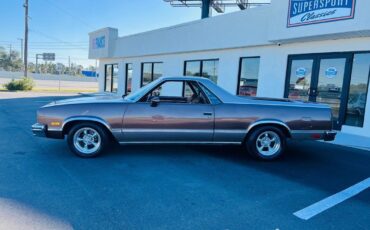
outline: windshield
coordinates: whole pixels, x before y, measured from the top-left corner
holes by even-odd
[[[124,96],[124,100],[132,101],[136,101],[140,99],[143,96],[152,88],[160,82],[160,79],[158,79],[146,85],[135,92],[125,97]]]

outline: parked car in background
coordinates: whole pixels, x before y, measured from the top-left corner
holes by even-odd
[[[272,160],[281,156],[286,148],[286,142],[287,138],[298,139],[323,140],[330,141],[334,139],[336,134],[332,129],[332,115],[331,110],[327,105],[301,102],[284,99],[278,99],[243,97],[233,95],[218,86],[206,78],[192,77],[162,77],[150,83],[139,90],[125,97],[89,97],[65,100],[53,102],[40,108],[37,113],[37,123],[31,127],[35,135],[63,139],[66,135],[69,147],[75,154],[81,157],[94,157],[103,152],[109,145],[109,141],[115,141],[121,144],[166,144],[170,143],[193,144],[232,144],[243,145],[252,156],[264,160]]]
[[[366,98],[366,93],[362,93],[358,94],[350,95],[350,97],[347,109],[347,113],[355,115],[358,115],[363,116],[365,112]]]

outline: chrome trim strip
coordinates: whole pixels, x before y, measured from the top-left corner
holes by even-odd
[[[68,123],[72,121],[76,121],[80,120],[85,121],[94,121],[100,123],[106,127],[109,131],[113,131],[112,130],[108,123],[105,121],[99,118],[93,117],[83,116],[79,116],[77,117],[72,117],[65,120],[64,121],[61,128],[60,127],[60,131],[64,129],[64,126]]]
[[[119,128],[112,128],[111,131],[113,133],[120,133],[123,131]]]
[[[284,122],[275,120],[259,120],[261,121],[257,121],[249,125],[247,129],[247,133],[249,133],[250,130],[255,127],[262,124],[275,124],[283,126],[287,129],[290,134],[291,132],[291,130]]]
[[[145,133],[159,132],[164,133],[213,133],[213,129],[209,130],[199,129],[144,129],[146,128],[140,129],[141,128],[125,129],[125,128],[121,131],[124,133]]]
[[[240,130],[226,129],[215,129],[215,133],[220,134],[218,133],[233,134],[245,134],[246,132],[246,130],[242,129],[244,130]]]
[[[328,131],[322,130],[293,130],[292,129],[291,134],[323,134]]]
[[[174,133],[214,133],[212,132],[220,133],[243,134],[247,132],[244,130],[229,130],[225,129],[215,130],[211,129],[207,130],[203,129],[148,129],[144,128],[142,129],[138,128],[126,129],[125,128],[121,131],[124,132],[128,133],[143,132],[154,132],[169,133],[173,132]]]
[[[241,142],[208,142],[204,141],[199,142],[193,141],[156,141],[135,141],[131,142],[130,141],[126,142],[120,142],[118,143],[122,145],[127,144],[232,144],[239,145],[243,143]]]

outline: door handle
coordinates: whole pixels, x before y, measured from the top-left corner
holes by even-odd
[[[204,112],[203,115],[208,116],[212,116],[214,114],[210,112]]]

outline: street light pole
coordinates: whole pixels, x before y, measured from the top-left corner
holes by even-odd
[[[24,5],[23,5],[25,9],[25,33],[24,37],[25,41],[24,46],[24,76],[27,77],[28,67],[28,17],[28,9],[29,5],[28,4],[28,0],[25,0]]]

